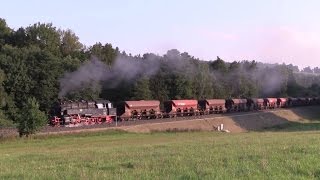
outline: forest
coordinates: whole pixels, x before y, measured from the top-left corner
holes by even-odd
[[[293,97],[306,96],[311,97],[320,96],[320,69],[307,67],[301,70],[292,64],[270,64],[262,63],[257,60],[243,60],[225,61],[219,57],[213,60],[197,58],[185,52],[180,52],[176,49],[168,50],[166,54],[160,55],[149,53],[133,55],[118,48],[109,43],[104,44],[99,42],[89,46],[82,44],[76,34],[70,29],[60,29],[49,23],[36,23],[27,27],[15,29],[8,27],[6,20],[0,18],[0,127],[19,123],[20,128],[27,127],[31,117],[39,117],[34,119],[48,119],[52,115],[52,108],[60,99],[77,100],[86,100],[107,99],[115,103],[125,100],[139,100],[156,99],[162,102],[169,99],[237,98],[260,97]],[[36,123],[42,125],[47,122]]]

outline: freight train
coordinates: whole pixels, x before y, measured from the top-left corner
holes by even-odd
[[[146,119],[173,118],[177,117],[205,115],[221,113],[239,112],[246,111],[254,111],[279,108],[313,105],[320,105],[320,100],[319,96],[314,98],[259,98],[237,99],[216,99],[194,100],[172,100],[166,101],[160,106],[160,101],[156,100],[125,101],[118,104],[119,105],[115,108],[111,102],[106,100],[88,101],[76,101],[78,102],[66,101],[60,102],[56,110],[56,114],[50,121],[51,125],[55,126],[66,125],[85,125],[107,123],[111,123],[115,121],[122,121]]]

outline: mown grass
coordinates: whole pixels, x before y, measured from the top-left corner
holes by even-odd
[[[30,139],[19,139],[0,142],[0,179],[320,179],[320,133],[312,131],[308,132],[267,132],[231,134],[212,132],[195,132],[163,133],[159,132],[148,134],[137,134],[111,131],[113,132],[88,133],[60,136],[43,136]]]

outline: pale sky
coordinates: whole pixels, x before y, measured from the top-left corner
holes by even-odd
[[[73,30],[79,37],[81,42],[88,46],[92,45],[96,42],[109,43],[133,55],[151,52],[161,55],[174,48],[181,52],[185,51],[198,58],[208,60],[214,60],[218,56],[226,61],[241,60],[254,60],[271,63],[291,63],[300,67],[311,66],[311,67],[320,66],[320,0],[314,0],[191,0],[92,0],[88,1],[80,0],[76,1],[58,0],[52,1],[30,0],[1,1],[0,16],[5,19],[10,27],[15,29],[33,24],[37,22],[53,23],[56,27],[64,29],[68,28]]]

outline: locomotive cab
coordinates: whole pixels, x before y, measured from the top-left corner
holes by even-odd
[[[112,103],[110,101],[106,100],[98,100],[94,103],[96,104],[96,108],[99,109],[105,109],[107,110],[107,114],[111,116],[116,116],[116,108],[114,108]]]
[[[96,103],[96,108],[100,109],[109,108],[107,109],[113,108],[113,106],[111,102],[102,103],[100,102],[98,103]]]

